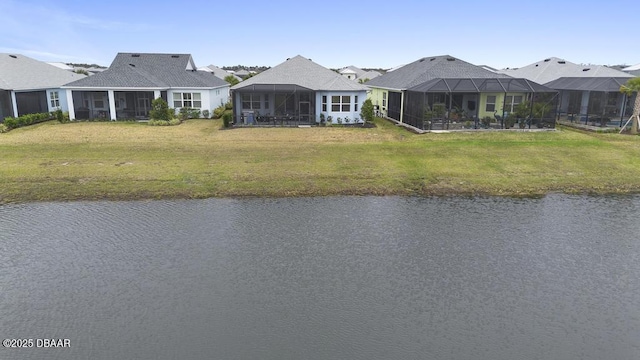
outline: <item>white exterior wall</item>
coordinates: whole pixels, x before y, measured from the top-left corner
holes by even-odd
[[[200,111],[207,110],[212,114],[214,109],[226,103],[229,99],[229,89],[228,85],[223,87],[209,90],[210,89],[171,89],[167,91],[167,99],[169,107],[174,108],[177,115],[181,108],[174,105],[174,93],[199,93],[201,97],[201,104]]]
[[[344,125],[344,121],[347,116],[350,120],[350,123],[354,123],[354,119],[358,122],[363,122],[360,114],[362,106],[367,97],[367,92],[363,90],[361,91],[320,91],[316,92],[316,122],[319,122],[319,115],[324,112],[326,120],[331,115],[333,124],[338,124],[337,119],[341,118]],[[335,112],[331,111],[331,96],[350,96],[351,103],[350,108],[351,112]],[[322,111],[322,104],[323,106],[322,97],[327,96],[327,111]],[[355,96],[358,96],[357,112],[355,109]]]
[[[67,98],[67,93],[65,89],[61,89],[58,88],[54,89],[47,89],[46,92],[48,111],[50,112],[55,111],[59,108],[64,112],[70,111],[69,110]],[[52,107],[51,104],[51,93],[54,92],[58,92],[59,103],[59,107]]]

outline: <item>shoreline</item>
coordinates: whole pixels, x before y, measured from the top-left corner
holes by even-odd
[[[378,117],[373,128],[318,127],[310,128],[244,128],[239,131],[221,130],[220,120],[189,120],[177,126],[155,127],[137,123],[92,122],[62,124],[52,121],[13,130],[0,136],[0,204],[58,201],[110,201],[174,199],[346,196],[540,197],[556,193],[604,196],[640,194],[640,136],[595,133],[563,128],[541,132],[497,132],[426,134],[414,134]]]

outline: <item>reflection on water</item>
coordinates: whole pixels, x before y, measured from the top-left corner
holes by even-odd
[[[91,202],[14,205],[0,207],[0,332],[3,338],[70,338],[71,349],[0,349],[0,359],[536,359],[636,359],[640,357],[640,288],[639,197],[600,198],[554,195],[539,199],[356,197],[130,202]]]

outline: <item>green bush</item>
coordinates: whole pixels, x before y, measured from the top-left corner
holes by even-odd
[[[9,130],[5,124],[0,123],[0,133],[4,133],[9,131]]]
[[[70,121],[68,112],[64,112],[60,109],[57,109],[57,110],[53,112],[53,114],[57,120],[61,123],[66,123]]]
[[[182,107],[184,108],[180,108],[179,113],[181,121],[182,120],[198,118],[200,117],[200,111],[201,110],[187,107]]]
[[[223,124],[224,128],[228,128],[230,127],[232,122],[233,114],[231,111],[225,111],[222,116],[223,120]]]
[[[169,108],[166,102],[161,98],[157,98],[152,101],[151,105],[151,109],[149,115],[152,120],[161,120],[168,121],[174,118],[174,110]]]
[[[374,115],[374,108],[370,99],[366,99],[362,105],[360,114],[362,119],[369,122],[373,121]]]
[[[223,115],[226,109],[226,106],[224,105],[220,105],[220,106],[214,109],[213,113],[212,118],[216,119],[220,119]],[[230,108],[229,110],[231,110]]]
[[[195,119],[200,118],[201,114],[201,111],[198,109],[193,108],[189,108],[188,113],[188,118],[191,119]]]
[[[56,116],[51,113],[35,113],[33,114],[28,114],[20,116],[16,118],[12,117],[6,117],[4,120],[4,125],[9,129],[14,129],[20,127],[26,126],[50,120]]]
[[[181,121],[180,119],[174,118],[175,119],[167,120],[150,120],[147,125],[154,126],[171,126],[178,125],[182,122]]]

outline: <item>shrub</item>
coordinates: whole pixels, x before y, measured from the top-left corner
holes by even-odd
[[[232,105],[231,101],[229,101],[224,104],[225,110],[231,110],[233,109],[233,105]]]
[[[189,108],[188,111],[188,118],[191,119],[200,118],[201,114],[201,112],[199,109]]]
[[[202,111],[202,117],[208,119],[210,117],[210,113],[209,110],[206,109]]]
[[[220,106],[215,109],[214,109],[212,117],[215,119],[220,119],[223,115],[226,109],[226,106],[224,105],[220,105]]]
[[[4,124],[8,129],[12,129],[16,128],[30,125],[49,120],[55,117],[52,113],[35,113],[33,114],[28,114],[20,116],[16,118],[12,117],[6,117],[4,120]]]
[[[222,116],[224,129],[225,128],[229,128],[231,125],[232,120],[233,116],[233,113],[228,111],[225,111]]]
[[[180,119],[173,118],[175,119],[167,120],[150,120],[147,125],[154,126],[171,126],[178,125],[182,122],[181,121]]]
[[[53,112],[53,113],[55,117],[58,122],[63,123],[69,122],[69,117],[68,113],[64,113],[61,109],[57,109],[57,110]]]
[[[168,107],[167,102],[161,98],[157,98],[152,101],[151,105],[151,109],[149,113],[151,120],[163,120],[168,121],[174,118],[174,111]]]
[[[5,124],[0,123],[0,133],[4,133],[9,131],[9,130]]]
[[[360,114],[362,119],[366,122],[367,121],[373,121],[374,115],[374,108],[370,99],[366,99],[362,105]]]

